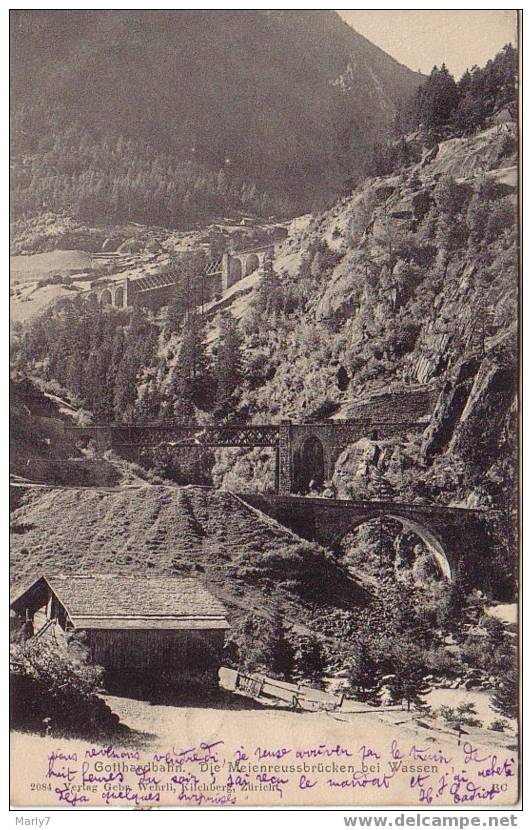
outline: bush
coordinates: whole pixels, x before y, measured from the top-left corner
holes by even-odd
[[[446,175],[439,180],[434,191],[434,201],[441,212],[446,214],[454,219],[465,210],[471,197],[471,187],[467,184],[460,184],[454,180],[451,176]]]
[[[272,620],[249,613],[232,632],[226,644],[224,651],[224,662],[245,671],[262,672],[278,678],[290,679],[294,669],[294,649],[287,637],[287,632],[279,614]]]
[[[462,664],[455,654],[450,651],[444,646],[436,645],[432,648],[427,650],[426,654],[427,666],[429,672],[434,675],[444,677],[457,676],[462,670]]]
[[[40,279],[37,283],[37,288],[41,288],[50,285],[64,285],[70,287],[73,281],[69,275],[54,274]]]
[[[102,699],[95,694],[103,674],[101,667],[90,666],[68,654],[60,653],[50,644],[42,640],[33,639],[10,647],[10,695],[11,705],[10,716],[12,728],[28,730],[44,730],[47,724],[55,734],[73,734],[90,737],[117,731],[119,721]]]
[[[313,636],[304,636],[299,638],[298,644],[294,654],[295,672],[297,678],[308,682],[315,687],[323,687],[323,677],[326,667],[326,660],[323,648],[319,640]]]
[[[464,701],[455,708],[443,705],[436,709],[434,714],[442,718],[448,723],[459,724],[460,726],[481,727],[483,722],[476,717],[477,712],[473,703],[469,703]]]
[[[505,636],[504,641],[500,642],[491,634],[487,637],[480,636],[470,633],[460,647],[460,653],[461,661],[470,668],[486,672],[490,674],[504,675],[511,662],[511,658]]]
[[[494,719],[489,726],[489,730],[500,732],[505,732],[509,725],[507,720],[501,719]]]

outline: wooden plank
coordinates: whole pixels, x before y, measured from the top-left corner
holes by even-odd
[[[235,688],[242,693],[253,698],[258,698],[262,696],[273,698],[284,703],[291,705],[295,708],[299,708],[310,711],[326,710],[332,711],[340,707],[343,701],[343,696],[339,697],[321,690],[269,678],[261,675],[255,676],[238,672],[235,683]]]

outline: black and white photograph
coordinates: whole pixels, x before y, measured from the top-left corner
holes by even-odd
[[[10,613],[10,809],[43,810],[339,807],[432,810],[510,810],[520,804],[521,527],[521,11],[515,10],[10,9],[9,18]]]

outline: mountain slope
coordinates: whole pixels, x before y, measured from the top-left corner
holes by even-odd
[[[326,212],[293,222],[288,238],[278,250],[273,265],[279,276],[277,306],[282,309],[270,320],[260,293],[260,273],[248,291],[235,296],[229,308],[245,333],[243,355],[251,368],[240,398],[243,409],[251,411],[257,420],[291,418],[356,417],[371,411],[385,420],[424,393],[431,396],[430,421],[423,435],[403,435],[389,441],[366,441],[346,449],[336,464],[335,481],[342,497],[378,497],[385,480],[396,500],[419,499],[470,507],[514,509],[516,492],[518,259],[516,125],[508,122],[503,130],[497,125],[469,136],[443,141],[418,162],[389,176],[370,179]],[[220,450],[215,479],[237,489],[247,470],[241,457],[231,464]],[[347,379],[340,390],[338,374],[341,366]],[[260,488],[262,472],[256,472],[256,484]],[[218,336],[214,325],[209,337]]]
[[[161,177],[160,201],[174,176],[194,181],[167,209],[180,212],[180,198],[193,200],[195,190],[211,190],[201,178],[212,174],[223,178],[212,185],[226,191],[234,189],[233,202],[243,199],[255,207],[292,209],[310,204],[315,195],[332,195],[346,179],[361,175],[369,146],[390,126],[398,101],[417,87],[423,77],[402,66],[349,27],[333,11],[111,11],[13,11],[11,21],[14,172],[15,209],[69,207],[66,192],[74,181],[81,186],[90,171],[101,179],[100,208],[112,202],[113,165],[129,172],[131,186],[137,176],[148,176],[154,163],[162,169],[151,171]],[[261,199],[261,194],[273,194],[277,200]]]
[[[18,507],[12,513],[11,577],[16,591],[41,573],[107,573],[133,575],[193,575],[205,582],[211,591],[227,605],[231,621],[235,622],[251,610],[267,617],[281,607],[287,619],[298,625],[312,627],[312,617],[318,607],[326,617],[335,610],[350,609],[367,601],[367,595],[328,552],[301,540],[289,531],[246,505],[232,494],[199,487],[186,488],[147,486],[122,490],[30,488],[22,490]]]

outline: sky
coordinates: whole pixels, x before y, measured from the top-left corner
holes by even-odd
[[[408,10],[336,10],[344,20],[366,38],[411,69],[429,73],[435,64],[439,66],[444,62],[457,80],[466,69],[476,64],[481,67],[508,42],[516,43],[516,13],[512,10]]]

